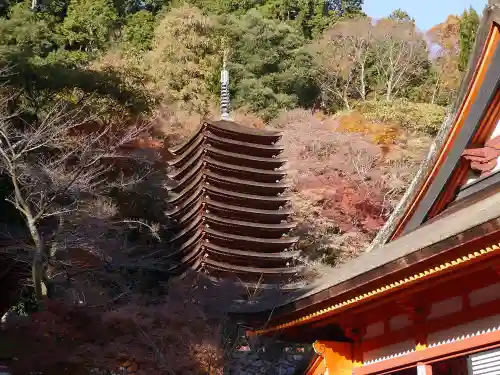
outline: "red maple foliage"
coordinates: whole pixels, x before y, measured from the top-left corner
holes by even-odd
[[[306,255],[313,260],[319,259],[333,265],[343,262],[357,255],[364,250],[387,219],[412,177],[419,163],[421,155],[410,159],[403,153],[396,154],[397,147],[391,146],[389,151],[362,132],[344,131],[336,120],[331,118],[321,119],[306,111],[296,110],[282,115],[274,125],[284,130],[283,140],[289,161],[293,183],[293,203],[299,224],[298,233],[301,238],[299,245]],[[403,144],[404,139],[398,139],[399,144]]]

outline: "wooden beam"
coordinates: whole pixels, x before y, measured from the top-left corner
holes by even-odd
[[[481,304],[461,311],[454,314],[445,315],[422,323],[421,328],[428,335],[435,332],[447,329],[476,320],[480,320],[495,315],[500,314],[500,303],[498,299],[493,301]],[[381,338],[374,338],[361,343],[363,352],[367,352],[382,347],[387,346],[413,338],[415,327],[412,325],[385,335]]]
[[[409,288],[401,288],[388,295],[383,299],[374,300],[363,305],[355,307],[351,311],[317,320],[310,324],[310,327],[316,329],[333,324],[363,324],[364,326],[386,319],[390,310],[390,317],[406,313],[402,304],[398,302],[408,299],[413,300],[420,295],[420,300],[429,304],[461,295],[464,290],[471,291],[482,288],[499,281],[499,277],[493,272],[493,267],[500,266],[500,256],[497,260],[489,258],[488,261],[480,262],[468,266],[447,274],[439,280],[429,280],[418,285],[413,285]]]
[[[428,365],[432,363],[442,361],[449,358],[453,358],[477,352],[500,347],[500,330],[482,334],[450,343],[440,345],[423,350],[410,353],[403,356],[363,366],[363,367],[353,369],[352,375],[376,375],[389,374],[393,372],[417,366],[419,364],[424,364]]]

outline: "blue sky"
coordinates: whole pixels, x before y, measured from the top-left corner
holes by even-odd
[[[364,0],[364,4],[363,9],[367,15],[375,19],[384,17],[388,15],[395,9],[400,8],[408,12],[412,17],[416,19],[417,26],[423,31],[430,29],[433,26],[445,20],[449,14],[458,14],[462,13],[464,9],[471,6],[481,14],[484,8],[487,4],[488,0]]]

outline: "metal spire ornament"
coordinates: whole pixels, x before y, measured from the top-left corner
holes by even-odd
[[[221,73],[221,85],[220,100],[221,120],[229,120],[230,118],[229,114],[230,108],[229,80],[229,73],[227,69],[227,51],[225,50],[223,58],[223,65]]]

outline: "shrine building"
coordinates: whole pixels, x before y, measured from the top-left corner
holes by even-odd
[[[344,375],[406,374],[437,375],[500,375],[500,76],[500,5],[497,0],[491,0],[482,18],[468,72],[464,78],[457,101],[436,139],[426,159],[407,192],[369,251],[300,289],[249,304],[243,303],[232,310],[234,318],[250,327],[248,334],[272,337],[286,341],[312,344],[316,354],[303,374]]]

